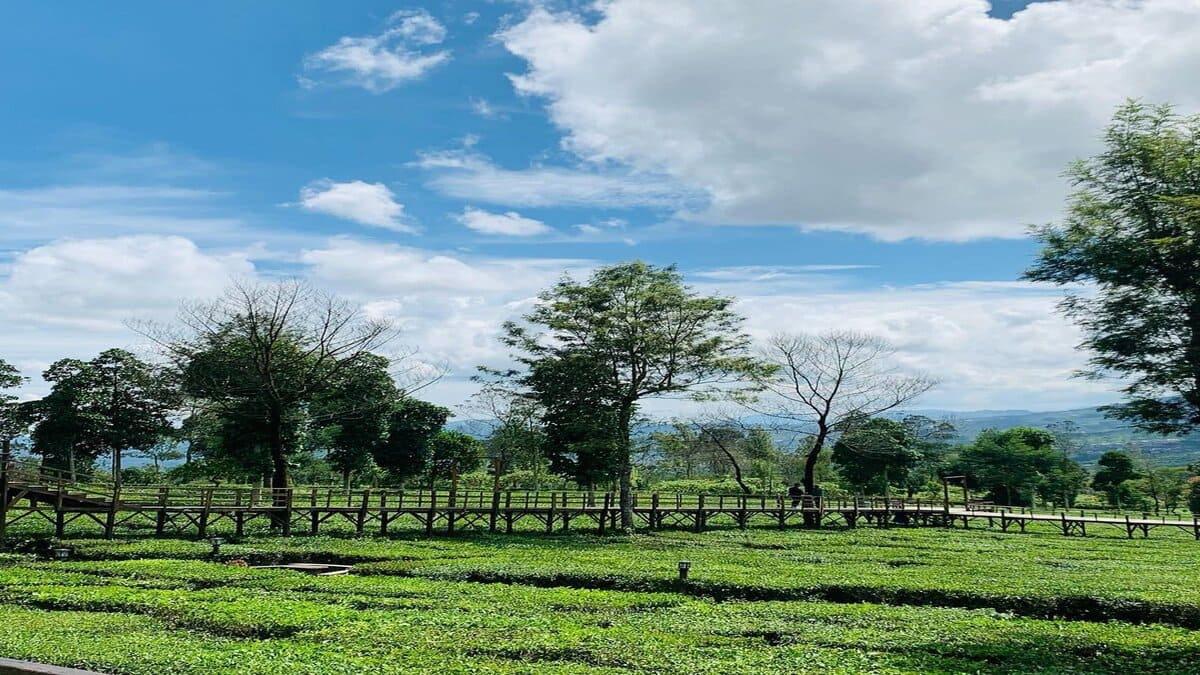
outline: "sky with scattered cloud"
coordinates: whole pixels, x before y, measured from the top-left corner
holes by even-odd
[[[734,295],[753,335],[848,328],[879,333],[896,344],[902,365],[933,373],[943,381],[921,407],[1059,409],[1114,401],[1115,384],[1071,378],[1083,361],[1076,330],[1053,311],[1061,292],[1017,280],[1037,250],[1025,227],[1058,219],[1070,187],[1060,175],[1069,162],[1097,151],[1104,123],[1127,97],[1174,104],[1183,112],[1200,112],[1200,5],[1194,0],[945,0],[800,3],[659,0],[334,3],[282,0],[179,4],[142,0],[126,3],[12,3],[0,8],[0,317],[0,355],[34,378],[57,357],[90,357],[108,346],[144,348],[129,319],[170,320],[181,300],[216,296],[230,280],[301,276],[397,321],[418,358],[451,372],[424,395],[453,406],[471,394],[475,366],[506,364],[498,327],[528,310],[539,291],[565,274],[580,276],[599,265],[634,258],[678,267],[697,290]]]

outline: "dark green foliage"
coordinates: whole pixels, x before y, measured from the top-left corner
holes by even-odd
[[[858,491],[874,494],[884,494],[893,485],[907,483],[908,473],[921,460],[921,453],[917,446],[917,440],[903,423],[884,418],[873,418],[855,425],[839,437],[832,450],[832,461],[844,479]]]
[[[525,381],[542,408],[545,439],[545,452],[552,472],[570,478],[581,486],[597,486],[614,481],[618,476],[622,450],[620,412],[606,392],[606,382],[602,364],[582,354],[565,354],[532,363]]]
[[[390,360],[376,355],[367,355],[340,371],[327,390],[320,393],[309,407],[311,423],[316,429],[317,445],[326,449],[326,458],[348,486],[352,473],[365,471],[373,463],[373,453],[387,438],[389,418],[401,395],[389,371]]]
[[[1193,478],[1188,485],[1187,492],[1187,504],[1190,511],[1194,514],[1200,514],[1200,480]]]
[[[431,437],[427,443],[426,479],[431,486],[440,480],[453,478],[462,473],[469,473],[481,465],[484,446],[478,439],[459,431],[442,430]]]
[[[373,448],[373,457],[377,465],[386,471],[394,482],[402,482],[422,474],[428,469],[429,442],[443,427],[451,412],[446,408],[415,399],[404,399],[395,404],[388,420],[388,434],[384,441]]]
[[[87,470],[99,455],[108,454],[112,459],[114,479],[120,479],[122,453],[128,449],[141,450],[156,446],[173,432],[170,417],[180,401],[173,378],[163,369],[142,361],[127,351],[111,348],[89,361],[66,359],[55,362],[42,376],[53,385],[50,394],[30,407],[38,418],[33,434],[35,452],[41,455],[48,466],[74,472]]]
[[[567,278],[541,294],[538,306],[524,318],[530,327],[507,323],[505,343],[517,351],[516,357],[528,370],[522,384],[537,393],[539,376],[561,383],[564,371],[584,374],[596,387],[591,394],[600,400],[600,417],[595,421],[604,433],[602,451],[612,442],[621,495],[622,527],[632,529],[632,419],[642,398],[687,392],[697,395],[715,392],[717,387],[766,370],[746,353],[750,338],[741,330],[742,319],[731,310],[731,298],[699,295],[683,284],[682,277],[674,267],[657,267],[638,261],[598,268],[584,284]],[[546,363],[554,373],[539,375],[537,369]],[[617,427],[610,433],[610,420]]]
[[[1034,491],[1044,499],[1070,504],[1085,482],[1087,476],[1079,465],[1066,457],[1054,447],[1055,437],[1048,431],[1023,427],[1017,427],[1006,431],[986,430],[980,433],[973,444],[962,449],[957,466],[952,469],[964,473],[975,487],[986,490],[996,503],[1010,505],[1030,505]]]
[[[16,395],[5,391],[18,387],[25,382],[18,369],[0,358],[0,443],[4,443],[6,450],[11,440],[25,432],[28,426],[28,416],[23,407],[18,404]]]
[[[1125,378],[1126,403],[1105,410],[1146,430],[1164,433],[1181,433],[1200,427],[1200,278],[1196,272],[1200,259],[1200,127],[1200,116],[1183,117],[1168,107],[1131,102],[1119,109],[1105,135],[1105,151],[1072,167],[1069,174],[1077,189],[1070,199],[1066,221],[1034,230],[1044,246],[1037,263],[1026,272],[1026,278],[1069,286],[1085,282],[1098,292],[1072,293],[1061,307],[1084,331],[1083,347],[1093,353],[1091,375],[1115,374]]]
[[[1128,482],[1141,476],[1135,469],[1133,458],[1127,453],[1120,451],[1110,451],[1104,453],[1098,461],[1099,469],[1093,478],[1092,485],[1095,489],[1105,492],[1110,504],[1118,507],[1124,504],[1128,505],[1132,499],[1131,487]]]

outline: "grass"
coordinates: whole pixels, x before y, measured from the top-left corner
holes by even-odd
[[[260,563],[315,560],[355,564],[356,575],[317,578],[288,571],[247,569],[210,561],[208,543],[178,539],[74,539],[72,561],[52,562],[25,554],[0,558],[0,654],[117,673],[657,672],[664,673],[791,672],[873,673],[1078,672],[1194,672],[1200,640],[1200,571],[1194,563],[1200,544],[1187,538],[1136,540],[954,530],[865,528],[851,531],[718,530],[702,534],[672,531],[626,536],[516,534],[443,537],[251,537],[225,545],[222,556]],[[692,578],[683,583],[676,578],[676,561],[692,560]]]

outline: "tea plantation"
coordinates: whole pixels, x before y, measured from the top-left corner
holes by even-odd
[[[45,541],[32,538],[0,564],[0,655],[114,673],[235,673],[580,672],[733,673],[1198,672],[1200,664],[1200,544],[1188,538],[1067,538],[1054,534],[899,528],[838,531],[719,530],[701,534],[668,531],[630,536],[550,535],[367,538],[258,536],[226,543],[215,560],[207,542],[137,537],[69,540],[70,560],[46,560]],[[306,561],[353,563],[353,575],[323,577],[227,564],[234,559],[251,565]],[[693,563],[688,581],[676,578],[680,559]]]

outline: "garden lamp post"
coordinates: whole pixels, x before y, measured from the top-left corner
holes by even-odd
[[[211,556],[216,556],[220,554],[220,550],[221,546],[225,541],[223,537],[215,536],[210,538],[210,542],[212,546]]]
[[[688,579],[691,563],[692,562],[684,560],[685,561],[679,561],[677,566],[679,579],[685,581]]]
[[[52,549],[52,553],[55,560],[65,560],[69,558],[70,554],[70,549],[65,547],[57,547]]]

